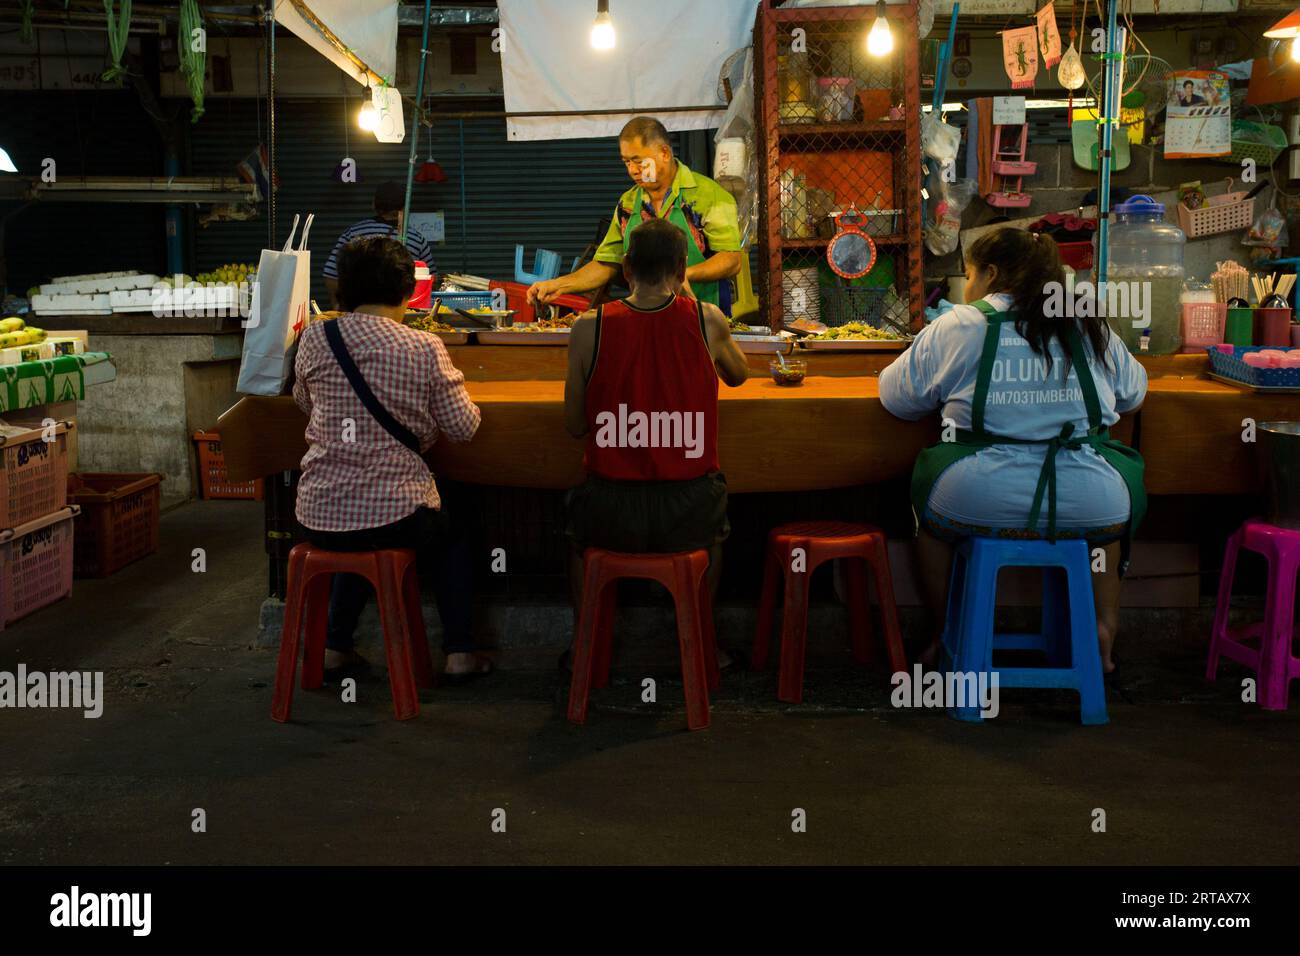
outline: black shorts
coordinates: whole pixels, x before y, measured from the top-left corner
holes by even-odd
[[[615,481],[590,474],[585,483],[570,490],[566,496],[566,534],[579,550],[589,547],[628,553],[670,553],[706,549],[725,540],[730,530],[726,512],[727,493],[725,476],[718,471],[691,480],[635,482]]]

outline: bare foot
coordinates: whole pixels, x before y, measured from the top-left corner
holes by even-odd
[[[1110,674],[1117,668],[1113,656],[1115,630],[1107,624],[1099,621],[1098,626],[1098,637],[1103,673]]]
[[[323,663],[325,669],[330,670],[351,664],[359,663],[363,660],[355,650],[341,651],[326,648]]]
[[[491,664],[474,652],[458,652],[446,655],[445,673],[451,675],[458,675],[490,671]]]

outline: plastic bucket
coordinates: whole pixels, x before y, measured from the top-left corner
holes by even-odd
[[[1300,422],[1263,422],[1258,425],[1258,447],[1261,476],[1265,488],[1268,522],[1279,527],[1300,530]]]
[[[1290,329],[1292,313],[1291,308],[1256,308],[1255,313],[1255,331],[1254,336],[1256,345],[1278,348],[1288,348],[1291,343]]]

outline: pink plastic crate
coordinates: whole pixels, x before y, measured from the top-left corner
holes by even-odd
[[[68,472],[67,423],[57,422],[48,431],[37,426],[11,436],[0,436],[0,528],[12,528],[60,510],[67,504],[67,478]]]
[[[73,580],[73,537],[74,519],[80,509],[74,505],[16,527],[0,531],[0,629],[17,620],[70,594]]]
[[[1182,352],[1198,352],[1208,347],[1223,343],[1226,320],[1227,307],[1226,303],[1183,303],[1182,308]]]

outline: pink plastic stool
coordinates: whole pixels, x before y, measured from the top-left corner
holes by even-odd
[[[1215,681],[1220,657],[1225,656],[1255,670],[1259,685],[1258,702],[1264,710],[1286,710],[1290,681],[1300,677],[1300,660],[1292,655],[1297,571],[1300,566],[1300,531],[1285,529],[1251,518],[1228,539],[1220,582],[1206,674],[1208,681]],[[1230,629],[1227,622],[1237,555],[1241,547],[1262,554],[1270,564],[1264,621]]]

